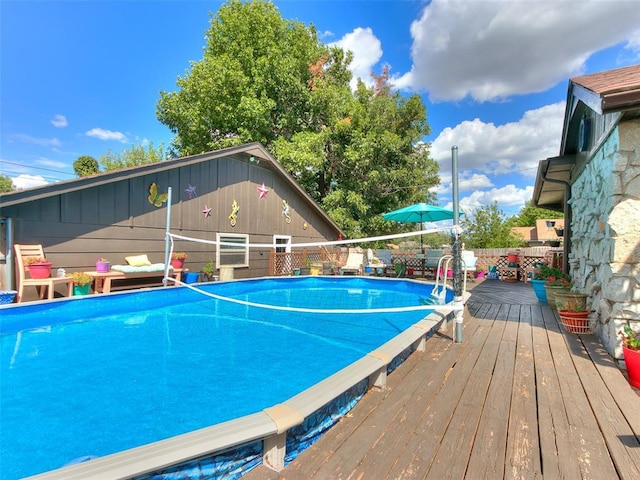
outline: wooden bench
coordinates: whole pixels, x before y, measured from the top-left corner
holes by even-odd
[[[126,273],[112,270],[108,272],[89,271],[85,273],[93,278],[94,282],[94,293],[109,293],[113,291],[164,285],[161,280],[164,278],[164,271],[142,272]],[[176,280],[180,280],[181,273],[189,270],[187,269],[171,269],[168,275]],[[126,282],[119,284],[114,284],[113,281],[128,280],[134,280],[136,279],[147,279],[150,281],[140,282]],[[176,284],[173,282],[168,282],[169,285]]]

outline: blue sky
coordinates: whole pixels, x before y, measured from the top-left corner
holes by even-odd
[[[355,52],[354,74],[368,81],[370,71],[380,72],[384,64],[390,65],[394,84],[406,94],[419,93],[427,107],[432,157],[440,163],[442,184],[438,191],[440,206],[451,206],[451,146],[459,146],[460,205],[467,211],[496,202],[505,215],[516,214],[532,194],[538,160],[558,155],[568,80],[574,76],[640,63],[640,11],[637,0],[496,0],[370,1],[291,0],[274,2],[283,17],[315,25],[324,42],[338,44]],[[108,150],[115,152],[145,142],[168,145],[173,134],[156,119],[155,108],[160,90],[175,91],[177,77],[184,74],[191,62],[201,60],[210,11],[215,14],[223,1],[56,1],[0,0],[0,173],[11,177],[19,188],[76,177],[71,164],[81,155],[101,156]]]

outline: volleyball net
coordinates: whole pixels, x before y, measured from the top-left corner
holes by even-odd
[[[406,295],[407,304],[402,304],[403,295],[389,294],[380,294],[374,285],[372,289],[346,287],[342,289],[327,285],[323,288],[302,289],[304,298],[296,295],[295,287],[289,287],[267,292],[244,292],[240,294],[232,289],[207,287],[205,283],[188,283],[165,275],[166,280],[186,287],[206,297],[233,305],[286,313],[355,315],[362,314],[388,314],[408,312],[426,312],[436,309],[444,313],[461,309],[459,305],[442,305],[443,294],[446,290],[445,284],[440,292],[428,291],[434,285],[424,283],[425,293],[417,298]],[[459,227],[448,226],[380,236],[337,240],[279,244],[275,243],[255,243],[241,242],[203,239],[167,232],[168,248],[167,259],[171,258],[178,244],[180,251],[202,251],[201,246],[187,249],[186,244],[199,244],[214,247],[221,252],[251,257],[251,250],[274,252],[279,261],[276,267],[280,277],[294,275],[294,270],[304,262],[308,264],[339,266],[340,272],[348,267],[349,253],[360,253],[362,266],[377,260],[387,267],[394,267],[388,263],[391,259],[374,258],[382,249],[364,248],[359,245],[371,245],[391,242],[434,233],[449,233],[454,236],[460,235]],[[320,270],[319,275],[336,275],[338,270],[324,271]],[[347,269],[344,273],[354,273]]]

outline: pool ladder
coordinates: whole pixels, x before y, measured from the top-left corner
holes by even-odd
[[[445,255],[439,259],[438,266],[436,272],[436,280],[435,285],[430,295],[433,300],[437,302],[437,304],[444,304],[446,300],[447,278],[447,274],[450,264],[453,259],[453,255]],[[465,299],[467,277],[466,272],[466,264],[463,258],[461,261],[463,272],[463,284],[462,295]]]

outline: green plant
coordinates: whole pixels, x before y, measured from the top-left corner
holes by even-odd
[[[187,258],[187,254],[183,252],[174,252],[173,254],[172,252],[171,259],[174,260],[184,260]]]
[[[92,281],[92,277],[87,274],[83,272],[73,272],[73,273],[66,275],[71,277],[72,278],[75,285],[82,286],[90,284]]]
[[[555,279],[562,278],[570,279],[569,275],[564,273],[561,269],[554,267],[550,267],[547,265],[543,264],[538,267],[539,271],[534,273],[533,279],[538,280],[546,280],[550,277],[554,277]]]
[[[586,297],[582,294],[576,293],[574,294],[572,293],[556,295],[555,301],[559,311],[582,312],[586,311]]]
[[[24,260],[24,264],[28,266],[29,265],[44,263],[48,263],[45,257],[26,257]]]
[[[569,277],[565,275],[565,276],[560,277],[556,277],[552,276],[548,277],[545,284],[546,286],[559,287],[565,287],[569,288],[572,285]]]
[[[640,351],[640,338],[638,338],[638,334],[628,325],[624,325],[623,329],[618,332],[622,337],[622,342],[625,347],[631,350]]]
[[[214,275],[215,271],[215,266],[214,261],[213,259],[209,259],[206,263],[202,269],[202,271],[207,277],[211,277]]]

